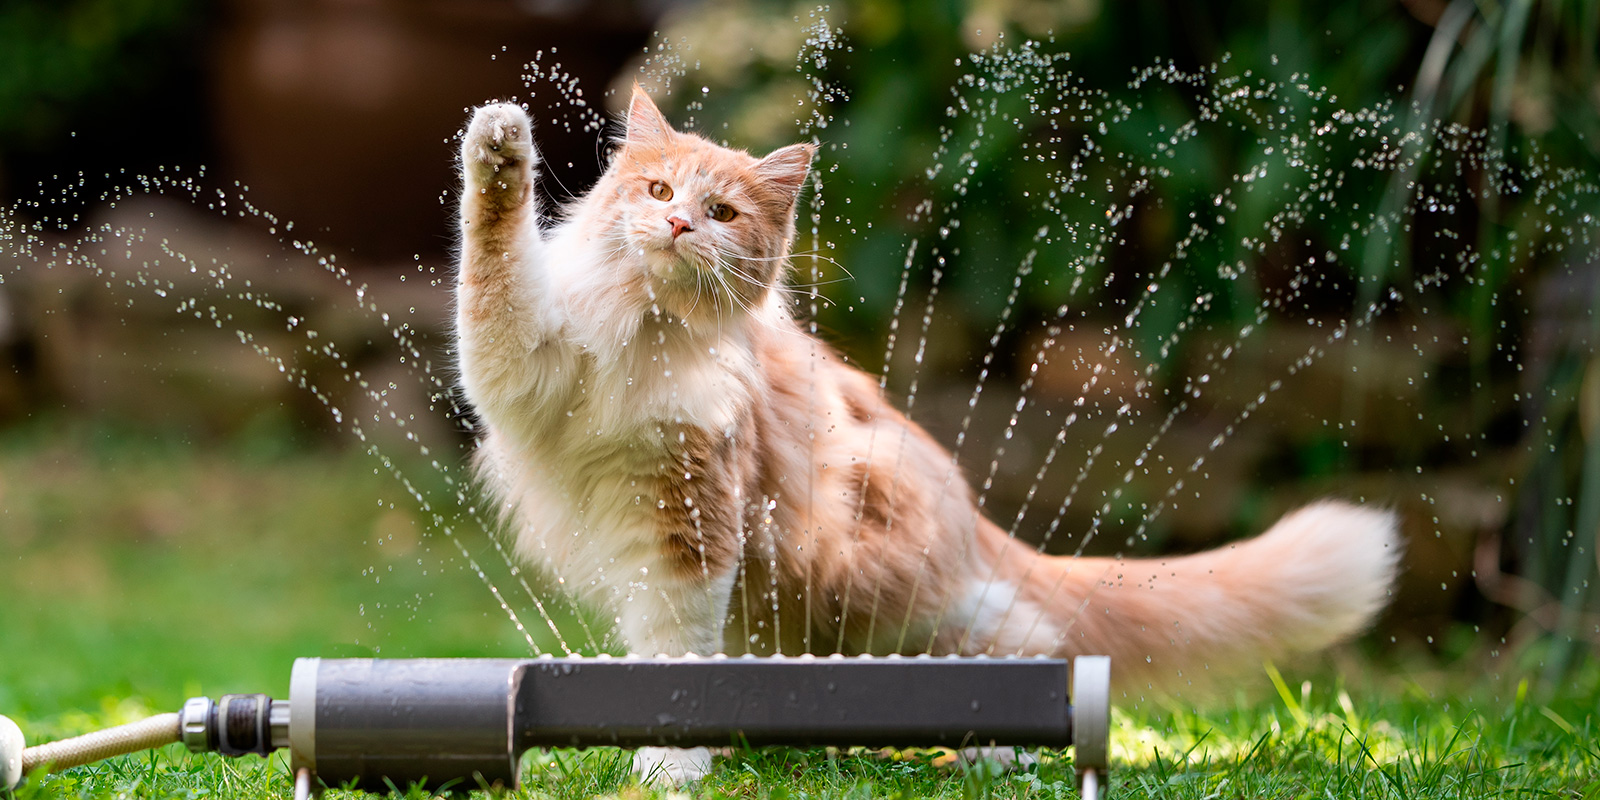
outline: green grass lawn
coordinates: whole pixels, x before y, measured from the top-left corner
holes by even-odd
[[[0,434],[0,712],[18,719],[32,743],[175,709],[185,696],[264,691],[286,697],[290,663],[297,656],[522,656],[530,647],[465,560],[478,562],[527,624],[540,648],[555,646],[526,595],[480,530],[460,529],[461,547],[427,530],[413,500],[382,464],[364,453],[289,446],[271,431],[204,448],[182,444],[182,438],[42,423]],[[1537,651],[1494,657],[1469,646],[1457,657],[1341,654],[1246,676],[1200,711],[1180,701],[1119,698],[1114,716],[1112,797],[1267,798],[1600,797],[1600,751],[1595,744],[1600,674],[1593,666],[1556,686],[1523,679],[1539,673]],[[771,750],[733,753],[688,794],[698,797],[1076,797],[1070,753],[1046,753],[1038,766],[1014,772],[949,765],[949,754]],[[283,797],[291,792],[283,759],[196,757],[174,747],[49,776],[23,787],[18,798]],[[529,754],[524,792],[530,797],[659,796],[631,779],[624,752],[597,750]],[[443,490],[434,474],[412,471],[406,477],[430,498]]]
[[[1600,796],[1600,754],[1594,742],[1597,687],[1591,678],[1541,702],[1524,697],[1435,696],[1401,677],[1388,676],[1389,691],[1351,693],[1331,685],[1296,696],[1232,703],[1200,713],[1156,705],[1115,714],[1114,751],[1118,765],[1110,780],[1111,796],[1133,798],[1580,798]],[[1070,753],[1046,753],[1040,765],[1016,772],[939,765],[942,754],[766,750],[734,753],[720,760],[712,776],[683,793],[696,797],[780,798],[829,797],[1076,798]],[[155,754],[123,758],[50,776],[18,791],[19,800],[54,798],[229,797],[286,796],[290,790],[284,757],[229,760],[216,756],[193,756],[175,746]],[[663,797],[674,793],[638,787],[628,772],[627,754],[612,750],[531,753],[526,762],[524,796],[542,798]],[[143,709],[124,703],[88,714],[59,715],[27,725],[33,734],[66,732],[138,714]]]
[[[0,665],[0,709],[42,719],[77,709],[99,710],[107,699],[138,698],[156,708],[174,708],[187,696],[236,692],[285,692],[295,656],[526,655],[528,647],[451,543],[427,534],[408,494],[376,459],[360,453],[289,447],[276,432],[259,432],[203,448],[185,445],[180,437],[43,424],[0,435],[0,586],[5,586]],[[492,566],[493,547],[480,530],[462,534],[476,560]],[[407,476],[425,485],[428,475]]]

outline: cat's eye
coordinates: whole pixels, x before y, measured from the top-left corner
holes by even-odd
[[[710,206],[708,210],[709,217],[716,221],[726,223],[738,216],[738,212],[730,206],[718,203]]]
[[[649,190],[652,197],[657,200],[665,202],[670,200],[673,196],[673,192],[672,188],[662,181],[653,181],[650,185]]]

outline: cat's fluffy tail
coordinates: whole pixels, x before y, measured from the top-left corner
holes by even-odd
[[[1254,665],[1277,654],[1321,648],[1364,630],[1388,601],[1402,549],[1395,516],[1390,512],[1325,500],[1290,513],[1258,537],[1194,555],[1151,559],[1044,557],[990,525],[979,536],[996,580],[976,579],[966,601],[970,621],[962,651],[995,653],[1110,654],[1119,686],[1129,691],[1180,689],[1213,672]]]

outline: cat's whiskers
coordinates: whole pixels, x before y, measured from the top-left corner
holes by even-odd
[[[760,260],[766,260],[748,257],[718,248],[716,250],[718,267],[727,271],[754,287],[770,291],[778,288],[778,282],[768,282],[759,280],[734,266],[731,259]]]
[[[761,289],[768,290],[775,288],[774,285],[765,283],[760,281],[734,266],[730,262],[724,261],[720,264],[725,271],[753,286]]]
[[[853,278],[840,278],[831,280],[806,283],[794,283],[788,284],[792,288],[801,289],[818,288],[843,283],[853,282]],[[824,297],[823,301],[831,303],[835,302]]]
[[[722,314],[722,307],[720,303],[720,294],[716,289],[714,285],[710,293],[712,297],[715,308],[717,312],[716,323],[717,330],[721,330],[723,325]],[[701,280],[700,270],[697,270],[697,283]],[[715,272],[711,273],[715,278]]]
[[[802,289],[814,288],[853,281],[855,276],[833,259],[821,257],[833,264],[846,274],[846,278],[805,283],[797,282],[786,282],[779,280],[761,281],[735,269],[725,261],[721,262],[738,277],[753,285],[770,291],[779,289],[785,286]],[[763,257],[743,255],[719,249],[719,255],[723,258],[735,258],[747,261],[763,262],[783,260],[788,257]]]
[[[721,269],[713,269],[710,273],[727,292],[731,303],[736,306],[750,316],[755,316],[753,310],[743,302],[738,293],[730,283],[729,284]]]
[[[731,259],[756,262],[781,260],[781,258],[775,258],[751,256],[733,251],[713,244],[712,249],[717,256],[719,263],[732,268]],[[769,284],[751,279],[751,283],[764,286]]]
[[[725,254],[720,252],[713,272],[727,289],[733,301],[750,316],[759,318],[755,308],[749,304],[748,300],[740,295],[721,273],[725,271],[754,286],[770,290],[772,287],[755,280],[732,265]]]
[[[837,268],[844,273],[847,279],[852,281],[856,278],[851,271],[836,259],[822,254],[817,250],[794,252],[787,255],[766,257],[742,255],[737,256],[749,261],[788,261],[792,263],[795,259],[806,258],[823,261]],[[804,287],[825,285],[831,283],[842,282],[842,279],[811,284],[790,284]]]
[[[703,290],[703,284],[701,274],[699,270],[694,270],[695,278],[695,293],[690,305],[684,315],[686,318],[692,315],[698,306],[701,294]],[[715,303],[715,292],[712,291],[713,303]]]
[[[685,258],[695,275],[697,294],[701,291],[707,274],[727,289],[726,283],[718,275],[715,263],[705,262],[695,254],[686,254]],[[720,301],[722,293],[717,290],[717,284],[713,283],[707,291],[711,298],[716,313],[715,322],[715,330],[722,330],[724,324],[722,314],[723,308]],[[733,302],[738,301],[735,295]]]

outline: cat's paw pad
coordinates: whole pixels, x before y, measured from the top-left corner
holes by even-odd
[[[476,108],[464,138],[463,157],[467,162],[496,168],[521,162],[536,164],[539,156],[532,143],[532,121],[524,110],[513,104],[499,103]]]
[[[642,782],[660,785],[682,786],[698,780],[711,772],[712,756],[709,748],[701,747],[687,749],[656,747],[643,747],[634,752],[633,769]]]

